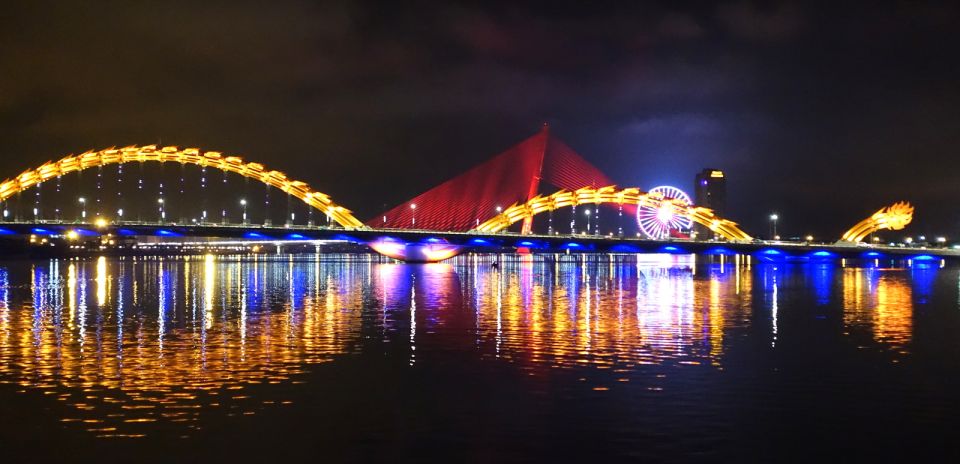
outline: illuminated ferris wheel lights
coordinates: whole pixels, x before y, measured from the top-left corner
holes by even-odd
[[[662,205],[658,208],[656,216],[658,220],[663,223],[668,223],[672,220],[674,215],[672,209],[669,205]]]
[[[669,186],[658,186],[647,192],[661,199],[661,203],[657,206],[643,205],[638,208],[637,219],[640,230],[649,238],[656,239],[670,238],[672,231],[690,229],[693,219],[680,213],[679,207],[691,205],[692,201],[688,195],[680,189]]]

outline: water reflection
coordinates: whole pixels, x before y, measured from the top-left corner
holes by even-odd
[[[533,373],[553,371],[610,372],[612,381],[629,382],[642,366],[723,369],[728,348],[741,335],[758,330],[776,350],[785,314],[804,310],[800,294],[812,295],[815,307],[841,303],[843,323],[849,333],[867,333],[875,343],[908,354],[913,330],[913,306],[931,298],[937,266],[900,269],[841,267],[820,263],[805,265],[759,264],[753,269],[749,259],[737,256],[709,260],[690,256],[599,256],[505,259],[498,270],[481,258],[466,256],[449,263],[414,266],[376,263],[364,258],[301,256],[216,258],[209,256],[184,259],[99,259],[92,261],[49,261],[0,267],[0,381],[43,392],[68,407],[62,421],[77,423],[101,436],[143,436],[155,422],[182,423],[183,435],[202,426],[205,413],[254,414],[262,408],[292,403],[284,389],[248,391],[257,384],[296,384],[310,366],[366,351],[384,352],[414,368],[453,358],[514,363]]]
[[[195,422],[204,408],[227,407],[248,415],[256,408],[241,391],[245,386],[263,383],[274,384],[289,380],[307,365],[329,361],[333,355],[346,352],[359,324],[363,287],[350,285],[338,272],[340,266],[317,267],[306,263],[217,262],[211,256],[200,262],[167,260],[109,262],[102,258],[92,264],[95,305],[87,306],[87,273],[92,263],[69,262],[64,281],[59,260],[31,266],[31,300],[22,302],[19,310],[10,310],[10,293],[18,288],[4,283],[0,354],[4,380],[46,391],[75,410],[63,421],[80,422],[105,435],[137,433],[129,424],[166,420],[174,422]],[[363,270],[350,270],[346,274],[362,280]],[[68,296],[64,315],[63,292]],[[0,277],[8,279],[6,271]]]
[[[917,281],[912,282],[906,278],[907,271],[903,269],[884,269],[873,267],[843,269],[844,322],[846,326],[855,331],[865,331],[871,333],[875,340],[904,353],[912,335],[913,325],[913,291]]]

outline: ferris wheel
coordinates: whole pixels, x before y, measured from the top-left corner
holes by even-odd
[[[691,218],[683,214],[678,210],[678,206],[686,206],[692,204],[691,198],[684,192],[676,187],[668,186],[658,186],[648,190],[649,194],[661,194],[665,200],[674,200],[662,202],[659,206],[644,205],[638,206],[637,219],[640,230],[649,238],[656,239],[670,238],[671,231],[691,229],[692,223]]]

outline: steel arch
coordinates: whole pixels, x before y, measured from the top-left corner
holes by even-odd
[[[515,204],[507,208],[500,214],[477,226],[473,232],[495,233],[506,229],[515,223],[540,213],[558,209],[564,207],[585,204],[601,204],[606,203],[645,206],[656,208],[667,202],[671,203],[677,212],[704,226],[728,240],[735,241],[751,241],[752,237],[740,229],[735,222],[717,217],[711,209],[684,204],[670,199],[664,198],[662,194],[642,192],[637,188],[629,188],[618,190],[615,185],[597,189],[586,187],[573,191],[561,190],[548,196],[538,196],[523,204]]]
[[[314,190],[304,182],[290,179],[282,172],[266,169],[262,164],[249,162],[234,156],[224,156],[219,152],[212,151],[202,152],[196,148],[180,149],[174,146],[159,148],[153,145],[139,147],[133,146],[121,148],[111,148],[98,151],[89,151],[79,155],[69,155],[55,162],[48,162],[37,168],[27,170],[15,177],[0,183],[0,201],[4,201],[16,194],[47,180],[69,173],[106,165],[136,162],[166,162],[188,164],[218,169],[256,180],[279,189],[301,200],[308,205],[328,215],[343,227],[354,229],[366,228],[366,226],[352,215],[351,211],[334,203],[328,195]]]

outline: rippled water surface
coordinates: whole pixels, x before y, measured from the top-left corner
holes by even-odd
[[[294,255],[274,256],[24,261],[0,262],[0,440],[5,456],[34,460],[148,461],[225,459],[258,460],[291,457],[328,461],[447,460],[458,462],[642,460],[646,461],[855,459],[927,456],[952,461],[960,428],[960,277],[956,268],[939,263],[791,264],[725,259],[723,264],[689,256],[566,256],[558,261],[505,259],[498,270],[472,256],[432,265],[385,264],[364,257]]]

